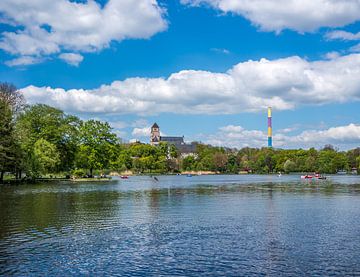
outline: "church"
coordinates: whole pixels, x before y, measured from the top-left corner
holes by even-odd
[[[193,142],[190,144],[185,143],[184,138],[184,136],[180,137],[170,136],[161,136],[160,133],[160,129],[157,123],[156,124],[155,122],[151,128],[150,143],[152,145],[157,145],[161,142],[163,142],[174,145],[182,155],[187,154],[195,153],[196,151],[196,147],[197,143]]]

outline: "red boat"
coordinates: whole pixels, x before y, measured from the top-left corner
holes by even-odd
[[[303,175],[302,174],[301,179],[311,179],[314,177],[311,175]]]

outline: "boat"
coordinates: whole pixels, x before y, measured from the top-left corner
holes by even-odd
[[[322,180],[326,179],[326,176],[322,175],[318,173],[317,173],[313,176],[317,179]]]
[[[192,174],[188,174],[185,176],[189,177],[192,177]]]
[[[346,175],[347,173],[347,171],[345,170],[341,170],[337,171],[337,174],[340,175]]]
[[[314,177],[311,175],[303,175],[302,174],[301,179],[311,179]]]
[[[120,178],[123,179],[127,179],[130,178],[126,175],[121,175]]]

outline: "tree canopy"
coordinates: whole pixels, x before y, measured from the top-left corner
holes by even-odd
[[[318,150],[311,148],[307,150],[302,149],[244,148],[239,150],[221,147],[215,147],[198,143],[195,153],[182,155],[173,144],[161,143],[157,146],[141,143],[123,143],[116,135],[108,123],[95,120],[82,120],[75,116],[67,114],[56,108],[41,104],[26,106],[22,95],[10,84],[0,83],[0,181],[2,181],[5,172],[13,173],[18,178],[24,175],[33,178],[57,173],[65,175],[80,175],[85,174],[92,175],[96,172],[113,171],[121,172],[131,170],[137,173],[168,173],[184,171],[208,171],[237,174],[242,171],[254,173],[295,172],[308,172],[335,173],[340,170],[360,170],[360,148],[353,149],[348,151],[339,151],[331,145],[325,145],[323,149]]]

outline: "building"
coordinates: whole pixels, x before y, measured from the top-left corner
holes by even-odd
[[[172,136],[161,136],[160,133],[160,129],[157,123],[154,123],[152,127],[151,126],[150,143],[152,145],[157,145],[161,142],[163,142],[174,145],[182,156],[190,155],[195,153],[196,151],[196,147],[197,143],[193,142],[190,144],[185,143],[184,138],[184,136],[180,137]]]

